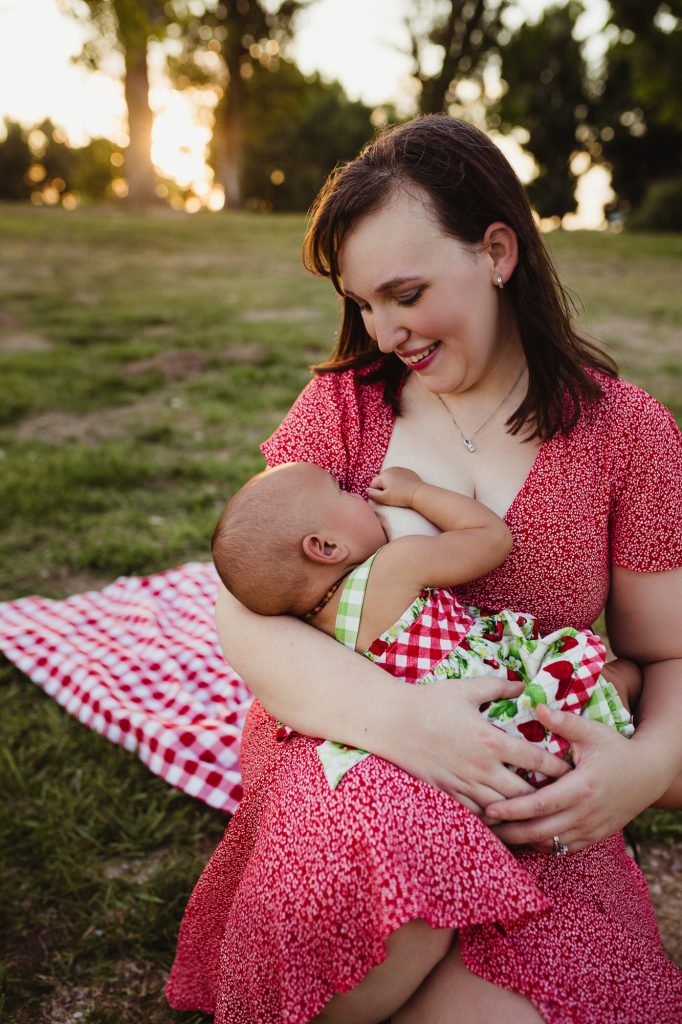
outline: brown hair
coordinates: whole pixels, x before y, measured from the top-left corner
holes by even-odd
[[[252,478],[230,499],[222,513],[213,534],[211,546],[214,564],[223,583],[242,604],[261,615],[300,614],[312,605],[310,568],[302,554],[300,542],[308,527],[309,514],[303,491],[286,471],[287,466],[276,470],[266,470]]]
[[[528,394],[506,422],[512,435],[529,422],[534,428],[529,437],[548,438],[558,431],[569,431],[579,419],[581,398],[589,402],[598,398],[602,390],[587,368],[595,368],[617,377],[615,362],[575,331],[572,321],[575,308],[560,283],[536,225],[523,186],[502,153],[485,134],[469,124],[444,115],[425,115],[402,125],[389,127],[363,148],[356,159],[333,170],[311,208],[302,256],[305,267],[317,275],[329,277],[339,294],[343,294],[339,278],[339,251],[349,229],[363,216],[381,207],[399,188],[414,185],[425,191],[443,231],[468,245],[479,245],[489,224],[501,220],[516,233],[519,249],[518,263],[503,292],[516,317],[529,371]],[[365,371],[359,376],[368,383],[383,381],[385,400],[399,413],[399,387],[408,370],[394,353],[382,354],[367,332],[357,304],[344,295],[343,321],[331,360],[314,368],[317,373],[337,372],[352,368]]]

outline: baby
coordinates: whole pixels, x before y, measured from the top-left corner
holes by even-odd
[[[373,479],[367,493],[375,503],[415,509],[443,531],[437,536],[410,535],[389,542],[380,515],[359,495],[343,491],[334,477],[311,463],[291,463],[255,476],[231,499],[220,517],[212,542],[213,559],[221,579],[238,600],[259,614],[290,614],[298,616],[409,683],[492,675],[523,681],[524,689],[518,698],[493,701],[483,709],[484,716],[510,734],[539,744],[570,761],[570,747],[563,738],[547,731],[535,717],[534,708],[540,703],[582,714],[632,735],[631,719],[614,686],[600,674],[605,658],[604,646],[596,634],[567,627],[541,638],[534,617],[505,609],[493,614],[462,605],[450,588],[483,575],[502,563],[512,548],[512,537],[504,521],[482,504],[461,494],[424,483],[416,473],[399,467],[388,468]],[[334,787],[365,753],[327,741],[317,748],[330,784]],[[608,670],[627,702],[637,696],[640,674],[630,663],[612,662]],[[546,780],[538,773],[519,772],[536,786]]]

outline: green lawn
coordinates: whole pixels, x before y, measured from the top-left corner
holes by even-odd
[[[148,572],[208,556],[208,539],[222,502],[261,464],[257,443],[274,428],[308,376],[308,365],[325,357],[333,342],[339,304],[330,286],[303,273],[297,256],[305,222],[301,216],[130,214],[115,208],[66,212],[8,206],[0,215],[0,600],[37,592],[55,597],[105,584],[118,574]],[[203,1019],[169,1011],[161,993],[184,903],[227,820],[154,778],[135,758],[80,726],[5,661],[0,666],[3,855],[2,934],[6,1019],[19,1024],[38,1021],[159,1024]],[[627,376],[648,389],[681,416],[679,337],[682,320],[682,236],[580,234],[553,235],[549,239],[565,283],[583,300],[582,327],[605,342]],[[649,813],[636,824],[642,840],[682,839],[680,816]]]

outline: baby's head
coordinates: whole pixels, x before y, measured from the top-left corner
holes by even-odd
[[[215,565],[224,584],[244,605],[261,614],[303,614],[317,603],[326,589],[347,570],[364,560],[387,540],[378,516],[361,496],[341,490],[337,480],[319,467],[308,463],[289,463],[254,476],[229,501],[221,516],[213,535],[212,552]]]

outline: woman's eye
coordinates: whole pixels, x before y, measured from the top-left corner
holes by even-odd
[[[419,299],[422,294],[423,289],[418,289],[406,296],[401,296],[397,298],[398,304],[401,306],[410,306],[414,304]]]

